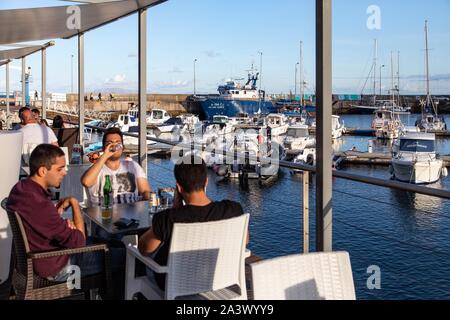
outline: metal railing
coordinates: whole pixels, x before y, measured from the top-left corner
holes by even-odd
[[[242,164],[247,161],[256,163],[277,165],[282,168],[300,171],[303,173],[303,253],[309,253],[309,194],[310,174],[315,174],[316,170],[315,166],[306,165],[302,164],[289,162],[276,159],[255,156],[223,150],[219,150],[219,153],[215,148],[214,152],[219,155],[225,156],[230,158],[243,160]],[[450,199],[450,191],[431,188],[423,186],[404,183],[398,181],[381,179],[373,177],[363,176],[351,173],[334,170],[333,177],[370,185],[420,194],[428,196],[446,199]],[[193,142],[189,143],[184,143],[174,142],[156,138],[151,136],[147,136],[147,140],[153,141],[165,145],[171,146],[179,149],[178,152],[182,150],[185,152],[193,151],[210,152],[204,145],[198,145]],[[85,126],[103,132],[108,129],[87,125]],[[139,134],[124,133],[124,136],[134,137],[139,138]]]

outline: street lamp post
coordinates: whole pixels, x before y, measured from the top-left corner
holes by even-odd
[[[261,112],[261,104],[262,98],[261,94],[262,90],[262,60],[263,54],[260,50],[258,53],[260,54],[260,73],[259,77],[260,81],[259,90],[259,112]]]
[[[195,59],[194,62],[194,96],[196,96],[196,65],[197,59]]]
[[[297,68],[298,70],[297,65],[298,67],[299,63],[298,61],[295,65],[295,74],[294,89],[294,100],[296,99],[297,93],[297,70],[298,72]]]
[[[382,68],[386,67],[384,66],[386,65],[381,65],[380,68],[380,75],[379,79],[380,91],[380,98],[382,94]]]
[[[71,93],[75,92],[74,91],[73,86],[73,60],[74,56],[72,53],[71,58]]]

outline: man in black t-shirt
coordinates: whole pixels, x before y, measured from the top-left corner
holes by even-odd
[[[243,209],[239,203],[226,200],[219,202],[213,202],[206,196],[206,189],[208,182],[206,165],[202,159],[196,156],[186,156],[179,161],[175,166],[174,172],[176,181],[176,193],[173,208],[155,214],[152,221],[152,227],[144,234],[140,237],[138,247],[142,255],[148,256],[155,253],[154,260],[161,265],[167,265],[167,261],[172,233],[174,223],[188,223],[209,222],[233,218],[244,214]],[[155,274],[155,278],[158,285],[163,291],[165,288],[165,274]]]

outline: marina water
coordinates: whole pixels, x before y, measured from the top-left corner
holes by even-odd
[[[358,299],[450,299],[450,201],[373,186],[340,179],[333,179],[333,248],[350,252],[354,278]],[[271,187],[261,188],[256,181],[250,181],[249,191],[242,190],[237,181],[219,182],[214,173],[210,172],[208,192],[213,200],[230,199],[240,202],[246,211],[251,214],[250,227],[250,248],[254,254],[263,258],[268,258],[301,252],[303,247],[302,190],[302,175],[292,175],[289,170],[283,168],[280,178]],[[168,187],[175,186],[172,161],[149,158],[149,178],[153,188]],[[352,166],[341,169],[356,174],[388,179],[390,175],[386,166]],[[361,151],[367,151],[369,137],[355,137],[345,136],[334,145],[337,150],[350,150],[354,145]],[[310,244],[313,251],[315,244],[315,184],[313,180],[310,186]],[[346,127],[370,128],[372,116],[343,116]],[[366,273],[371,266],[379,266],[381,273],[380,289],[369,290],[367,284],[368,278],[374,273]],[[450,154],[450,139],[437,139],[437,151],[442,154]],[[450,189],[450,176],[429,187]],[[410,115],[410,124],[414,125],[417,116]],[[383,149],[389,146],[377,143],[375,148]],[[450,124],[450,116],[445,120]],[[401,119],[407,124],[406,119]]]

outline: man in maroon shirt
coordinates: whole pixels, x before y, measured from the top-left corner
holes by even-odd
[[[55,206],[50,199],[50,195],[47,190],[51,187],[59,187],[66,174],[66,164],[64,152],[58,147],[46,144],[42,144],[35,148],[30,157],[30,177],[17,183],[12,189],[8,198],[7,206],[18,213],[22,219],[26,235],[32,252],[37,252],[69,248],[69,249],[82,247],[86,245],[84,222],[77,199],[73,198],[67,198],[60,200]],[[98,253],[88,253],[79,255],[55,257],[43,259],[38,259],[33,262],[34,272],[41,277],[57,281],[66,281],[71,272],[71,264],[80,267],[82,277],[103,271],[102,254]],[[68,207],[72,207],[73,219],[64,220],[61,215]]]

